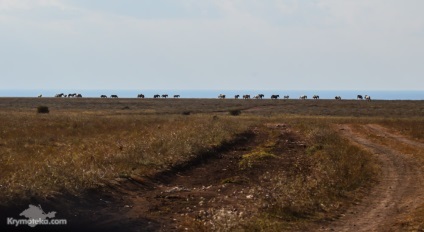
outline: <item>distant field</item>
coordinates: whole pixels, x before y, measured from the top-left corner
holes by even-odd
[[[360,125],[379,124],[418,143],[424,142],[424,101],[297,100],[185,99],[162,99],[38,98],[0,98],[0,201],[0,205],[7,206],[11,202],[24,201],[34,197],[43,198],[64,192],[79,195],[90,189],[104,188],[117,180],[154,176],[165,171],[177,176],[177,172],[171,172],[173,167],[192,161],[206,154],[222,151],[234,162],[233,173],[216,183],[207,183],[209,177],[199,181],[205,186],[215,186],[220,189],[222,184],[233,184],[234,191],[241,191],[240,187],[265,193],[245,212],[259,212],[240,222],[233,218],[237,229],[245,226],[259,230],[281,231],[281,229],[300,228],[315,220],[332,217],[358,197],[362,197],[378,177],[379,170],[375,157],[351,144],[338,133],[337,125],[347,124],[358,131],[367,131]],[[172,224],[168,221],[173,210],[166,208],[158,214],[152,214],[150,219]],[[422,151],[406,147],[395,147],[422,157],[417,159],[423,162]],[[188,220],[188,226],[194,230],[200,225],[189,215],[183,220]],[[37,106],[48,106],[49,114],[36,114]],[[225,207],[226,204],[215,203],[209,207]],[[282,163],[277,165],[268,164],[269,160]],[[202,218],[209,223],[216,219]],[[233,145],[236,156],[231,158]],[[378,142],[381,137],[369,137]],[[201,172],[207,175],[217,176],[213,173]],[[262,182],[261,177],[273,182]],[[222,164],[216,164],[219,173]],[[213,228],[201,226],[205,230]],[[270,204],[262,209],[264,203]],[[416,219],[424,214],[418,213]]]
[[[265,99],[261,100],[253,99],[247,100],[237,99],[120,99],[78,98],[67,99],[59,98],[0,98],[0,108],[2,112],[35,112],[36,107],[43,105],[47,106],[51,109],[51,114],[66,113],[79,113],[83,112],[91,114],[116,114],[125,115],[133,114],[137,115],[172,114],[181,114],[182,112],[199,113],[225,113],[230,109],[242,110],[244,114],[259,115],[280,115],[329,116],[358,117],[398,117],[402,118],[421,117],[424,115],[424,101],[386,101],[380,100],[374,101],[344,100],[340,101],[332,100],[300,100],[296,99],[286,100],[275,100]]]

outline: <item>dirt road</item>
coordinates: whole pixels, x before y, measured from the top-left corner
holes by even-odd
[[[342,134],[352,142],[361,147],[368,150],[377,156],[381,163],[382,171],[379,184],[374,188],[368,196],[355,206],[347,211],[340,219],[331,224],[322,227],[321,230],[326,231],[397,231],[406,229],[409,231],[420,231],[419,225],[408,225],[408,228],[402,227],[416,210],[424,206],[424,178],[422,164],[417,161],[413,154],[403,154],[400,149],[393,149],[397,146],[389,146],[382,145],[381,141],[389,142],[393,144],[405,145],[418,152],[422,151],[424,144],[407,138],[398,134],[390,133],[388,129],[378,125],[371,124],[356,128],[350,125],[340,125],[339,129]],[[371,139],[373,136],[380,139]]]

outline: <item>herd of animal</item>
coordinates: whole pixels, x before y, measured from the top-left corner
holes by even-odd
[[[242,96],[238,94],[234,96],[234,99],[238,99],[241,97],[244,99],[261,99],[265,98],[265,94],[258,94],[254,96],[248,95],[250,94],[242,95]],[[82,98],[82,94],[73,93],[67,94],[67,95],[63,93],[60,93],[55,95],[55,97],[60,98]],[[357,99],[360,100],[364,100],[371,101],[371,97],[368,95],[363,96],[361,95],[357,95]],[[170,96],[167,94],[156,94],[152,97],[156,99],[159,98],[167,98]],[[301,95],[298,99],[304,100],[308,99],[307,95]],[[278,95],[272,95],[271,94],[270,99],[277,99],[281,97]],[[224,94],[219,94],[218,97],[220,99],[226,99],[226,95]],[[139,94],[138,93],[137,98],[145,98],[145,94]],[[313,99],[317,100],[319,99],[319,95],[313,95],[312,97]],[[113,94],[109,96],[111,97],[109,98],[118,98],[118,95]],[[334,99],[337,100],[342,100],[341,96],[335,96]],[[286,99],[290,99],[289,95],[284,95],[283,98]],[[108,96],[106,95],[101,95],[100,98],[108,98]],[[173,95],[173,98],[180,98],[180,95]],[[41,93],[38,97],[42,97]]]
[[[371,99],[372,98],[368,95],[364,95],[366,96],[364,97],[361,95],[357,95],[357,99],[359,100],[363,100],[364,99],[370,101]],[[251,98],[258,99],[262,99],[266,96],[263,94],[259,94],[253,97]],[[302,95],[298,97],[300,98],[298,99],[305,100],[308,98],[307,95]],[[219,100],[220,99],[225,99],[226,97],[226,95],[225,94],[222,94],[218,95]],[[271,95],[270,98],[273,99],[277,99],[281,97],[278,95]],[[243,99],[249,99],[252,97],[249,95],[242,95]],[[312,98],[316,100],[320,99],[319,95],[313,95]],[[334,99],[337,100],[342,100],[341,96],[335,96]],[[283,97],[284,99],[288,99],[290,98],[289,95],[284,95]],[[235,94],[234,99],[239,99],[240,97],[240,95],[236,95]]]

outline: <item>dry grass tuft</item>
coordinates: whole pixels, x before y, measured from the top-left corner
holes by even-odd
[[[295,119],[293,128],[298,130],[303,136],[307,145],[303,153],[299,153],[292,157],[291,168],[279,174],[266,174],[262,177],[264,182],[270,180],[273,184],[271,189],[257,189],[264,196],[261,200],[264,214],[260,217],[247,224],[247,227],[257,228],[268,231],[286,230],[294,225],[298,226],[310,221],[317,220],[322,217],[327,217],[341,208],[352,200],[353,193],[358,192],[366,186],[370,186],[377,178],[379,171],[377,161],[369,153],[354,146],[331,129],[331,122],[325,119],[321,120],[301,120]]]
[[[4,203],[13,199],[23,199],[33,196],[45,196],[65,191],[77,194],[86,189],[101,186],[117,177],[128,177],[134,174],[139,175],[145,175],[153,173],[189,159],[197,153],[232,139],[234,135],[247,129],[249,123],[236,123],[232,118],[222,117],[218,120],[214,120],[208,116],[195,116],[187,117],[175,115],[171,116],[125,116],[101,117],[90,115],[51,115],[45,117],[23,114],[17,114],[12,117],[8,114],[0,116],[2,122],[0,130],[0,170],[1,174],[0,187],[2,194],[0,202]]]

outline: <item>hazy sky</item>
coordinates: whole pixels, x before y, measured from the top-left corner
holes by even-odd
[[[419,0],[0,0],[0,89],[275,89],[352,90],[424,90],[424,0]]]

